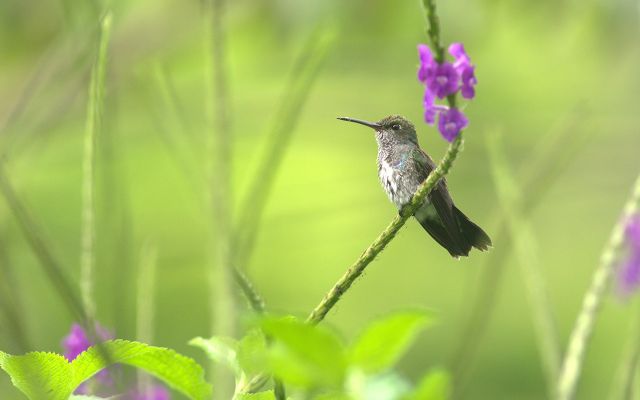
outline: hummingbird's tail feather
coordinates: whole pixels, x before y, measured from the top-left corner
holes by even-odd
[[[482,251],[485,251],[492,247],[492,242],[489,236],[477,225],[470,220],[467,216],[454,206],[453,210],[459,226],[462,233],[467,242],[472,246]]]
[[[453,257],[458,258],[463,256],[467,256],[472,246],[465,239],[458,229],[452,234],[448,231],[440,218],[434,218],[435,212],[431,206],[427,206],[419,209],[414,215],[415,217],[421,225],[433,239],[449,252]]]

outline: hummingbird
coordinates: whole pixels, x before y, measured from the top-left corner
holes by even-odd
[[[338,119],[363,125],[374,129],[378,147],[377,162],[379,179],[387,195],[399,210],[409,203],[419,187],[436,167],[434,161],[419,146],[415,127],[411,122],[399,115],[391,115],[377,122],[372,122],[340,116]],[[454,257],[467,256],[473,246],[482,251],[488,250],[492,243],[488,235],[455,206],[448,189],[446,181],[443,177],[428,195],[423,204],[413,215],[431,237]]]

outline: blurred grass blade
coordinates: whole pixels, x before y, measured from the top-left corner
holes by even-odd
[[[82,195],[82,226],[81,231],[82,243],[80,259],[80,283],[82,300],[86,313],[91,317],[95,316],[95,300],[93,296],[94,289],[95,249],[95,203],[96,183],[95,174],[96,162],[95,158],[98,132],[100,128],[103,110],[104,92],[108,45],[111,33],[112,19],[112,14],[108,11],[102,19],[96,60],[92,70],[87,108],[87,115],[84,141]]]
[[[495,133],[488,136],[488,148],[490,165],[500,204],[504,210],[507,228],[515,247],[515,252],[518,262],[522,269],[523,277],[529,293],[529,301],[533,316],[539,350],[541,354],[545,374],[550,395],[552,395],[555,381],[560,366],[560,346],[555,322],[543,279],[540,273],[540,266],[537,242],[531,226],[522,214],[520,197],[521,193],[510,171],[504,155],[504,151],[501,134]]]
[[[0,161],[0,191],[5,199],[24,236],[40,263],[46,275],[76,320],[86,324],[87,319],[82,304],[73,289],[74,287],[66,276],[61,266],[55,258],[47,245],[33,220],[27,211],[22,201],[20,200],[6,175],[4,164]]]
[[[619,253],[623,243],[625,225],[627,218],[640,208],[640,174],[633,186],[632,192],[622,212],[620,219],[614,227],[608,242],[601,255],[599,265],[594,272],[591,284],[584,296],[582,306],[577,318],[570,337],[568,347],[563,361],[558,383],[557,400],[570,400],[574,398],[577,384],[581,371],[587,346],[592,333],[600,306],[607,290],[608,284],[614,269],[614,263]]]
[[[268,140],[265,151],[254,174],[247,193],[240,208],[239,217],[234,229],[235,241],[234,255],[237,265],[246,265],[252,251],[266,205],[268,201],[275,179],[307,100],[321,68],[337,38],[337,28],[334,23],[324,23],[317,28],[307,40],[295,64],[277,112],[274,116],[267,136]]]

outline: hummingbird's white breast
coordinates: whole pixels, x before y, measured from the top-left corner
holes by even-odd
[[[414,183],[409,180],[405,170],[405,167],[402,160],[392,165],[387,161],[383,159],[378,161],[378,173],[380,181],[389,198],[399,209],[406,204],[409,203],[417,187]]]

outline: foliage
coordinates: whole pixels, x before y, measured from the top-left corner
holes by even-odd
[[[91,347],[70,363],[62,356],[54,353],[34,352],[19,356],[15,356],[0,352],[0,367],[10,375],[13,384],[31,400],[67,400],[79,385],[104,368],[117,363],[130,365],[144,370],[162,380],[169,386],[183,393],[190,399],[198,400],[210,398],[211,386],[205,382],[203,370],[196,362],[169,349],[151,346],[143,343],[123,340],[113,340]],[[108,356],[107,362],[103,354]]]
[[[368,326],[351,344],[347,344],[331,330],[325,327],[311,325],[293,317],[265,317],[259,323],[261,330],[251,329],[244,338],[237,342],[214,337],[210,339],[195,338],[190,343],[203,349],[211,359],[227,366],[236,373],[236,388],[240,393],[248,382],[262,377],[265,371],[281,379],[284,384],[316,399],[372,399],[371,393],[387,393],[379,399],[446,399],[448,395],[448,376],[441,370],[428,374],[412,392],[405,381],[390,373],[391,368],[408,349],[420,331],[433,322],[431,315],[421,311],[408,311],[393,314],[375,321]],[[272,392],[262,392],[264,396],[272,396]]]

